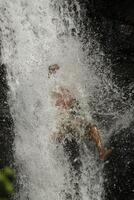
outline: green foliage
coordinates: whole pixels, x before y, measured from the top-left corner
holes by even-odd
[[[14,193],[14,189],[13,182],[15,178],[15,174],[14,170],[8,167],[4,167],[6,168],[0,170],[0,200],[7,200],[11,195],[12,194]]]

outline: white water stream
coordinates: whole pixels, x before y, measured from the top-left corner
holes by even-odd
[[[27,199],[32,200],[65,200],[64,194],[65,186],[73,193],[73,188],[71,188],[69,180],[69,165],[64,154],[62,145],[57,148],[55,144],[50,139],[50,134],[55,131],[58,120],[57,110],[54,106],[50,94],[51,90],[57,85],[61,85],[70,89],[81,103],[82,111],[88,120],[92,120],[91,114],[93,111],[88,104],[93,101],[97,109],[104,104],[106,100],[105,95],[108,99],[109,89],[113,88],[110,77],[103,75],[103,82],[93,69],[93,64],[99,65],[103,64],[98,53],[96,55],[88,57],[86,52],[82,51],[82,44],[77,37],[74,37],[69,34],[59,15],[53,7],[50,0],[0,0],[0,20],[2,44],[2,62],[7,65],[8,79],[8,83],[10,87],[9,100],[10,107],[15,126],[15,138],[14,145],[16,162],[20,172],[19,177],[20,190],[15,199],[23,200]],[[103,173],[102,175],[103,162],[97,162],[98,154],[93,144],[89,141],[89,145],[83,142],[81,149],[81,179],[79,182],[81,200],[101,200],[103,192]],[[48,80],[48,66],[56,63],[61,67],[59,73],[52,78]],[[113,102],[109,106],[109,111],[117,120],[120,114],[114,110]],[[107,130],[103,127],[103,138],[106,142],[109,137],[111,129],[109,127],[109,134],[105,134]],[[115,86],[113,97],[120,99],[120,94]],[[68,15],[69,27],[75,28],[73,21]],[[80,8],[76,2],[78,10],[78,12]],[[99,90],[103,85],[103,91]],[[122,123],[120,118],[119,126]],[[91,47],[91,42],[87,46]],[[95,98],[94,91],[97,92]],[[74,195],[73,200],[77,199]],[[101,100],[98,102],[98,97]]]

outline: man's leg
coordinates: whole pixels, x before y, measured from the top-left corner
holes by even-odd
[[[102,141],[99,130],[97,128],[94,124],[92,127],[91,125],[89,132],[88,133],[92,141],[93,140],[94,141],[98,149],[100,155],[100,159],[102,160],[106,160],[109,155],[111,154],[112,150],[110,149],[111,150],[106,150],[102,142]]]

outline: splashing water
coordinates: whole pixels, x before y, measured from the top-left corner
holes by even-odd
[[[50,134],[55,131],[59,117],[56,109],[53,105],[50,93],[56,86],[61,85],[71,89],[81,104],[82,110],[88,120],[92,120],[91,114],[95,112],[103,115],[107,115],[106,109],[109,105],[109,113],[116,118],[116,123],[120,115],[115,109],[113,104],[114,98],[120,99],[120,95],[117,88],[114,88],[110,78],[103,74],[103,78],[96,74],[96,70],[93,66],[95,62],[100,65],[103,63],[98,54],[87,56],[87,53],[82,51],[82,44],[77,37],[74,37],[69,34],[69,30],[63,22],[65,17],[69,22],[68,27],[75,29],[74,21],[69,15],[69,11],[66,10],[67,14],[60,16],[54,9],[55,4],[48,0],[28,0],[30,1],[22,0],[1,0],[1,8],[0,17],[2,45],[2,62],[7,65],[8,79],[8,83],[10,87],[9,102],[11,111],[15,125],[15,132],[16,136],[14,141],[15,155],[16,162],[20,169],[20,190],[17,198],[22,200],[26,199],[35,200],[60,200],[65,199],[64,194],[65,187],[70,188],[69,175],[69,165],[64,154],[62,145],[57,149],[56,145],[50,140]],[[103,189],[103,180],[102,171],[103,165],[97,162],[97,153],[91,143],[85,142],[80,146],[81,162],[81,179],[79,182],[81,200],[95,199],[98,200],[102,199]],[[61,67],[59,73],[50,79],[48,77],[48,66],[56,63]],[[106,104],[112,95],[113,101],[107,106]],[[104,133],[103,138],[107,130],[102,126]],[[79,13],[79,4],[75,2]],[[91,42],[86,46],[91,48]],[[114,91],[111,95],[110,90]],[[100,100],[98,103],[98,96]],[[73,194],[73,187],[71,191]]]

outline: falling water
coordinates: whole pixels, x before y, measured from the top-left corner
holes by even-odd
[[[113,85],[111,77],[109,77],[110,72],[106,71],[102,74],[98,69],[102,65],[104,65],[102,57],[103,52],[99,50],[99,45],[96,40],[96,49],[94,49],[92,54],[88,55],[88,51],[83,51],[83,44],[77,36],[78,26],[77,28],[72,17],[70,17],[68,9],[63,8],[67,11],[62,11],[62,6],[59,14],[56,7],[60,1],[40,0],[19,0],[0,0],[0,15],[1,32],[2,44],[2,62],[7,65],[8,78],[8,83],[10,88],[9,97],[10,108],[15,126],[15,138],[14,145],[16,165],[19,170],[19,181],[20,188],[16,198],[22,200],[26,199],[35,200],[64,200],[64,192],[66,186],[73,194],[73,189],[70,188],[69,175],[69,164],[64,154],[62,145],[57,146],[51,139],[50,135],[55,131],[60,117],[57,110],[54,106],[50,93],[56,86],[61,85],[71,89],[81,104],[82,112],[88,120],[93,121],[92,115],[100,115],[104,118],[110,115],[111,123],[107,130],[103,124],[98,122],[102,129],[104,142],[107,142],[112,131],[113,126],[116,124],[116,128],[124,123],[120,115],[130,114],[129,109],[124,103],[122,99],[122,92],[119,93],[117,87]],[[81,200],[93,199],[98,200],[102,199],[103,193],[103,175],[102,173],[103,165],[98,159],[98,154],[92,142],[86,141],[80,146],[81,168],[81,179],[78,184],[79,184]],[[49,79],[48,76],[48,66],[56,63],[60,66],[60,70],[58,74]],[[87,49],[92,49],[92,37],[87,44]],[[115,100],[122,105],[121,109],[116,109]],[[76,35],[72,36],[70,30],[76,29]],[[75,2],[79,14],[80,8],[78,2]],[[122,114],[122,107],[125,111]],[[68,21],[67,26],[65,21]]]

